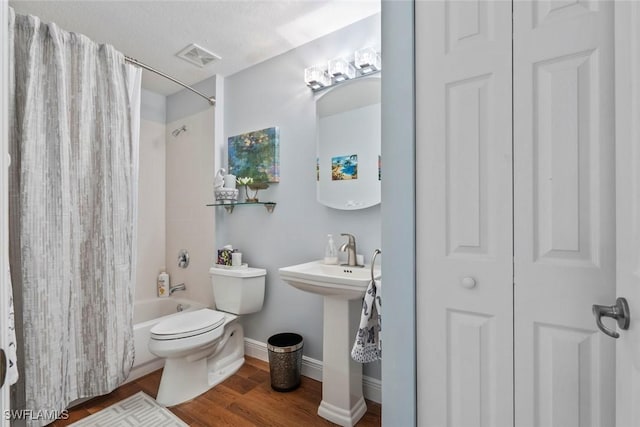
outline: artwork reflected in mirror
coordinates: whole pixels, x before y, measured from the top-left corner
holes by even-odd
[[[332,157],[331,163],[332,175],[332,180],[348,180],[357,179],[358,169],[358,157],[356,153],[352,155]]]

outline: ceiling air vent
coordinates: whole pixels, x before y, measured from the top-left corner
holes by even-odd
[[[176,55],[181,58],[197,66],[202,67],[216,60],[222,59],[221,57],[207,50],[196,44],[190,44],[178,53]]]

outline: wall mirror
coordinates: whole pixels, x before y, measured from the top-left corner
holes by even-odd
[[[320,203],[332,208],[346,210],[364,209],[381,202],[381,79],[378,75],[362,78],[343,83],[324,92],[316,99],[317,129],[317,198]]]

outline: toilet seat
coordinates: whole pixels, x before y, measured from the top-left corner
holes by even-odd
[[[182,314],[160,322],[151,329],[151,338],[157,340],[173,340],[191,337],[207,333],[216,329],[223,325],[225,321],[225,317],[224,313],[214,310],[208,309],[202,309]]]

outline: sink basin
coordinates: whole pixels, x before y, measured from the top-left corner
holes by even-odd
[[[371,273],[370,266],[360,267],[352,267],[336,265],[327,265],[320,261],[315,261],[302,264],[281,268],[279,269],[280,277],[289,284],[298,289],[324,296],[329,296],[338,297],[346,299],[355,299],[363,297],[367,287],[371,279]],[[374,275],[377,280],[381,275],[380,271],[377,267],[374,271]]]
[[[323,296],[323,375],[322,386],[322,400],[318,408],[318,415],[338,425],[349,427],[355,426],[367,410],[362,389],[362,365],[355,362],[350,356],[351,347],[359,325],[359,317],[350,316],[350,312],[361,310],[361,302],[356,300],[363,297],[371,278],[371,266],[353,267],[324,264],[321,260],[278,269],[280,277],[290,285],[298,289]],[[377,279],[381,277],[381,270],[376,268],[373,275]]]

